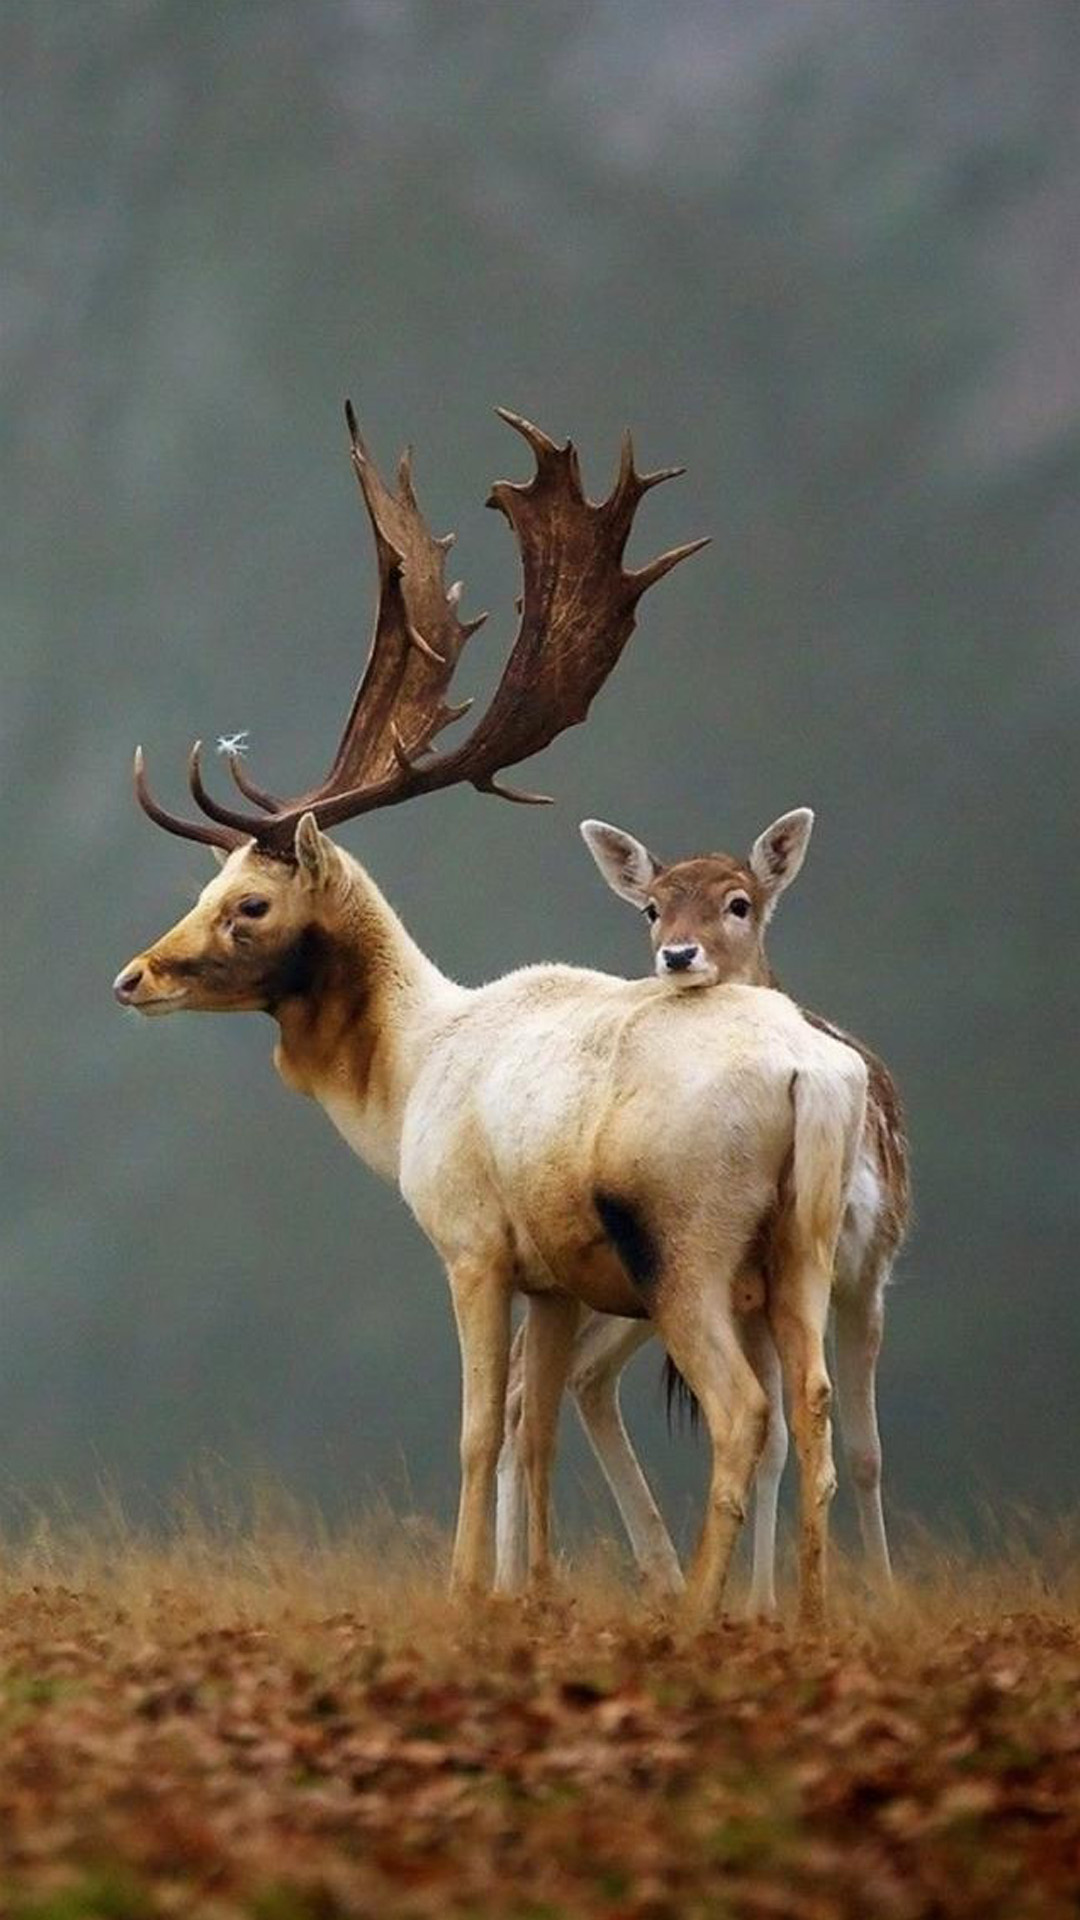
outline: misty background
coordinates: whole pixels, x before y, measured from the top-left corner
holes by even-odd
[[[385,1493],[396,1508],[449,1516],[457,1478],[458,1361],[445,1280],[401,1202],[271,1070],[272,1025],[260,1017],[139,1022],[111,1002],[115,970],[184,911],[211,871],[208,855],[154,830],[132,803],[130,753],[141,739],[157,791],[175,804],[190,740],[250,728],[255,777],[290,791],[324,772],[367,648],[375,572],[341,414],[349,393],[384,470],[411,440],[421,501],[436,531],[454,527],[467,611],[492,610],[460,667],[458,695],[490,689],[514,632],[515,549],[483,502],[493,479],[527,477],[528,453],[491,412],[502,403],[577,441],[592,492],[606,491],[625,423],[643,464],[688,467],[641,509],[634,556],[709,532],[714,543],[646,597],[637,634],[591,716],[527,772],[559,805],[522,811],[458,790],[343,829],[415,934],[448,973],[475,982],[536,958],[644,970],[644,929],[603,887],[575,831],[586,813],[629,826],[663,855],[746,846],[780,811],[808,802],[819,817],[808,863],[773,924],[772,954],[790,990],[882,1051],[905,1092],[913,1136],[917,1223],[891,1299],[880,1391],[889,1506],[939,1525],[1012,1503],[1066,1513],[1079,1496],[1075,994],[1080,432],[1080,13],[1073,0],[581,0],[515,7],[478,0],[6,0],[0,15],[2,106],[0,769],[4,790],[0,1474],[8,1513],[60,1490],[79,1507],[107,1480],[138,1514],[153,1514],[201,1458],[270,1476],[336,1518]],[[627,1380],[628,1419],[667,1511],[685,1539],[701,1483],[701,1447],[664,1433],[653,1347]],[[614,1522],[568,1419],[560,1508]]]

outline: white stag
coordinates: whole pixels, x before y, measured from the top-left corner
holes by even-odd
[[[394,493],[382,484],[349,413],[354,466],[375,531],[381,587],[372,650],[329,775],[320,787],[286,802],[256,786],[236,755],[228,764],[250,808],[227,807],[206,792],[195,747],[188,780],[204,821],[183,820],[152,799],[140,751],[135,780],[141,806],[164,829],[214,846],[225,863],[190,913],[117,976],[117,999],[144,1012],[266,1010],[279,1025],[275,1062],[286,1083],[318,1100],[357,1154],[398,1186],[447,1268],[462,1354],[461,1492],[451,1574],[458,1589],[479,1590],[488,1579],[495,1472],[502,1436],[514,1292],[530,1296],[531,1396],[542,1404],[572,1335],[579,1305],[652,1322],[700,1402],[713,1444],[713,1478],[687,1599],[699,1617],[717,1605],[769,1409],[734,1327],[733,1292],[749,1246],[784,1188],[772,1314],[781,1325],[803,1473],[804,1604],[815,1615],[823,1603],[828,1502],[834,1486],[824,1332],[835,1245],[864,1110],[866,1072],[856,1052],[815,1030],[782,994],[736,985],[699,998],[672,995],[660,984],[558,966],[529,967],[474,991],[451,983],[418,948],[366,872],[321,831],[364,812],[460,782],[503,794],[496,777],[583,717],[630,635],[640,594],[694,548],[675,549],[633,573],[621,561],[637,502],[662,475],[638,476],[627,440],[613,493],[599,505],[584,498],[575,453],[510,415],[536,455],[532,481],[492,491],[521,545],[523,584],[519,633],[490,707],[463,745],[435,754],[430,743],[454,714],[444,696],[468,631],[443,580],[444,547],[423,524],[405,462]],[[547,1556],[547,1488],[539,1456],[533,1486],[533,1568],[541,1573]]]
[[[777,901],[801,869],[814,822],[810,809],[797,809],[781,817],[758,837],[745,860],[721,853],[662,864],[634,836],[596,820],[582,822],[583,836],[609,886],[643,913],[649,925],[656,975],[683,990],[729,983],[774,987],[778,984],[766,952],[765,933]],[[882,1339],[885,1290],[908,1223],[909,1163],[902,1105],[886,1065],[857,1040],[807,1012],[807,1021],[859,1051],[869,1073],[866,1116],[837,1250],[834,1304],[839,1411],[868,1566],[878,1585],[889,1586],[891,1570],[881,1499],[881,1449],[876,1406],[876,1369]],[[650,1326],[582,1313],[567,1363],[567,1384],[626,1526],[635,1557],[647,1578],[663,1589],[681,1584],[674,1548],[623,1426],[618,1395],[620,1373],[651,1332]],[[775,1538],[779,1486],[788,1451],[780,1365],[770,1316],[748,1284],[739,1325],[745,1349],[770,1401],[769,1425],[755,1480],[753,1569],[749,1605],[757,1613],[775,1609]],[[498,1503],[499,1585],[519,1585],[524,1565],[525,1455],[538,1443],[522,1426],[526,1327],[521,1329],[513,1351],[505,1449],[500,1461]],[[761,1293],[766,1293],[771,1248],[768,1232],[761,1240]]]

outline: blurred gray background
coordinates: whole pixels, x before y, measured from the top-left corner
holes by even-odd
[[[745,845],[780,810],[812,802],[819,818],[809,863],[774,924],[773,954],[791,990],[882,1050],[906,1091],[914,1137],[918,1223],[892,1299],[881,1392],[891,1506],[941,1525],[1012,1504],[1066,1512],[1079,1494],[1074,849],[1080,557],[1080,9],[1067,0],[578,0],[520,7],[467,0],[4,0],[0,361],[4,981],[0,1465],[9,1511],[61,1490],[79,1506],[110,1481],[136,1512],[152,1514],[201,1457],[269,1474],[336,1517],[375,1496],[445,1517],[456,1485],[457,1354],[442,1274],[401,1204],[273,1074],[264,1018],[138,1023],[110,1001],[116,967],[181,913],[210,872],[202,853],[154,831],[130,798],[130,751],[142,739],[159,789],[178,799],[189,740],[248,727],[260,776],[293,787],[323,772],[366,648],[374,576],[340,411],[350,393],[382,462],[413,440],[422,499],[436,528],[456,527],[468,609],[493,609],[460,672],[463,692],[488,689],[513,631],[514,546],[482,502],[493,479],[527,475],[526,452],[491,413],[502,402],[577,440],[593,491],[606,487],[622,425],[633,425],[642,462],[689,468],[642,509],[635,553],[708,532],[714,544],[647,597],[636,638],[590,718],[531,771],[560,805],[526,812],[460,791],[343,832],[441,965],[470,982],[540,957],[643,969],[643,928],[602,886],[575,832],[584,813],[629,825],[664,854]],[[685,1534],[700,1483],[700,1450],[663,1432],[653,1349],[634,1365],[629,1414],[668,1508]],[[609,1517],[576,1440],[564,1466],[563,1508]]]

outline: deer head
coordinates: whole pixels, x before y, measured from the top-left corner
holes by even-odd
[[[292,860],[266,854],[251,840],[222,857],[222,871],[203,889],[194,908],[152,947],[128,963],[113,985],[119,1003],[152,1016],[177,1011],[275,1011],[282,1002],[307,992],[325,972],[335,944],[335,932],[348,881],[349,860],[319,829],[310,815],[304,815],[296,827]]]
[[[803,863],[815,816],[805,807],[781,816],[757,838],[744,862],[723,852],[663,864],[629,833],[595,819],[581,822],[581,833],[609,887],[644,913],[649,929],[657,974],[684,988],[734,981],[771,985],[772,975],[764,950],[764,932],[780,894],[794,880]]]
[[[374,533],[379,583],[374,631],[367,662],[329,771],[321,784],[291,798],[279,798],[251,780],[236,748],[225,752],[231,776],[249,808],[226,805],[206,790],[198,742],[189,755],[188,782],[203,819],[186,819],[161,807],[150,791],[141,747],[135,757],[135,789],[141,809],[165,831],[210,846],[225,864],[185,919],[120,973],[113,988],[121,1003],[148,1012],[273,1007],[313,965],[348,863],[322,831],[359,815],[459,783],[520,803],[546,803],[546,796],[506,788],[497,777],[582,720],[633,632],[638,602],[647,588],[707,542],[698,540],[669,551],[635,571],[621,564],[637,507],[647,491],[683,470],[638,474],[627,434],[613,491],[599,504],[585,498],[574,445],[558,445],[531,423],[502,409],[499,414],[529,443],[536,467],[528,484],[497,483],[487,502],[505,515],[519,544],[523,573],[518,632],[490,706],[460,744],[435,752],[435,738],[467,712],[470,701],[454,707],[447,697],[459,655],[484,618],[459,619],[460,581],[446,588],[443,568],[453,536],[433,537],[417,507],[408,452],[402,457],[393,491],[380,478],[347,404],[352,463]]]

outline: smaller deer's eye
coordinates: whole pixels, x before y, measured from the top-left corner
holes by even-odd
[[[650,901],[644,906],[643,913],[650,924],[655,923],[659,917],[659,910],[654,902]]]
[[[751,903],[749,897],[745,894],[736,894],[728,901],[726,911],[738,918],[745,919],[751,912]]]
[[[263,918],[268,912],[271,904],[267,898],[253,896],[241,900],[238,904],[237,911],[243,917],[254,920]]]

